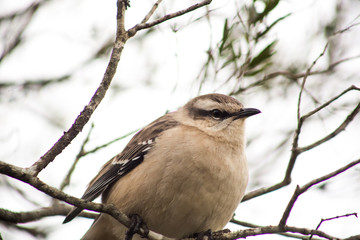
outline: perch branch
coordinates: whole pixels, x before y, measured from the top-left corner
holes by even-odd
[[[71,196],[61,191],[56,188],[52,187],[41,181],[38,177],[34,176],[26,171],[22,168],[0,161],[0,173],[19,180],[30,185],[40,191],[52,197],[78,207],[98,212],[107,213],[126,226],[129,227],[131,223],[131,221],[126,215],[121,212],[112,204],[103,204],[91,202]],[[148,238],[152,240],[169,240],[165,237],[154,233],[150,231]],[[143,229],[140,233],[144,234]]]
[[[235,224],[251,228],[263,228],[267,226],[263,226],[246,222],[234,219],[233,218],[230,222],[234,223]],[[309,239],[308,236],[304,236],[299,234],[295,234],[282,232],[279,232],[275,234],[277,234],[288,237],[299,239],[307,240]],[[313,240],[322,240],[319,238],[313,238]],[[318,230],[317,228],[316,230]]]
[[[308,236],[308,235],[313,235],[327,239],[331,240],[338,239],[324,232],[317,230],[313,230],[305,228],[300,228],[286,225],[281,227],[279,226],[267,226],[263,227],[253,228],[242,230],[237,231],[225,234],[223,235],[227,239],[232,239],[245,238],[249,236],[256,236],[266,234],[275,234],[285,232],[289,232],[296,233]]]

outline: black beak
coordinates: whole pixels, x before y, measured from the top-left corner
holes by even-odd
[[[235,114],[236,118],[236,119],[241,118],[245,118],[261,113],[261,111],[255,108],[242,108],[240,111]]]

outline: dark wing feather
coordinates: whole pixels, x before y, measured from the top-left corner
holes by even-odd
[[[130,141],[123,151],[108,162],[104,166],[97,176],[91,181],[87,189],[82,197],[85,200],[92,201],[100,195],[116,181],[128,173],[142,162],[145,156],[151,149],[155,142],[157,137],[164,131],[177,125],[179,123],[172,118],[171,114],[167,114],[152,123],[137,133]],[[63,223],[67,223],[77,216],[83,209],[81,208],[74,208],[66,217]]]

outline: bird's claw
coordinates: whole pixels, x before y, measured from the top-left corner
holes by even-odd
[[[212,240],[213,239],[212,236],[212,230],[210,229],[206,230],[208,231],[204,231],[197,233],[195,233],[190,236],[192,238],[196,238],[196,240],[203,240],[205,236],[206,237],[207,237],[208,240]]]
[[[129,8],[130,6],[130,0],[123,0],[123,1],[125,5],[125,9]]]
[[[136,214],[132,214],[130,217],[131,221],[131,224],[129,228],[126,233],[125,240],[131,240],[134,234],[138,233],[142,236],[145,237],[149,234],[149,230],[147,226],[143,220],[140,216]],[[144,231],[144,234],[141,234],[140,229],[141,227]]]

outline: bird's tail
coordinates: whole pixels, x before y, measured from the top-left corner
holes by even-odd
[[[83,209],[82,208],[78,208],[76,207],[74,208],[70,211],[66,217],[63,222],[63,224],[67,223],[74,219]]]

